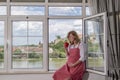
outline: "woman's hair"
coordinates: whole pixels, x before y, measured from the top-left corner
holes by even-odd
[[[78,43],[82,41],[80,40],[78,35],[77,32],[73,31],[69,31],[71,32],[68,32],[67,38],[69,39],[69,35],[71,34],[76,37],[75,38],[76,43]],[[73,44],[71,41],[70,44]]]

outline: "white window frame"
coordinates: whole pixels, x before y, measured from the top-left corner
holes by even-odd
[[[15,17],[15,16],[12,17],[10,17],[9,22],[10,26],[8,35],[9,37],[8,38],[9,44],[9,48],[8,53],[9,51],[8,58],[9,56],[8,66],[8,70],[11,74],[11,72],[15,72],[22,73],[20,72],[24,73],[28,73],[33,72],[31,73],[38,72],[36,73],[41,72],[45,71],[43,72],[47,71],[46,65],[47,67],[46,62],[47,64],[47,60],[46,57],[47,59],[47,54],[46,50],[47,42],[46,35],[47,37],[45,24],[44,17],[38,16],[40,17],[36,16],[38,17],[34,16],[27,16],[29,17],[27,20],[26,16],[20,16],[22,17],[18,16]],[[12,34],[12,21],[42,21],[43,23],[43,54],[44,52],[43,57],[43,69],[26,69],[28,68],[24,69],[12,69],[12,56],[11,58],[12,54],[12,36],[11,38]]]
[[[108,54],[107,51],[107,29],[106,24],[107,26],[106,21],[107,23],[106,19],[107,21],[106,17],[106,13],[104,13],[106,12],[95,15],[84,18],[83,19],[83,28],[84,26],[83,31],[83,39],[85,43],[85,20],[87,20],[88,18],[88,20],[92,18],[99,17],[99,16],[103,16],[104,22],[103,27],[104,31],[103,36],[104,34],[104,41],[103,39],[104,43],[104,72],[97,71],[97,70],[88,69],[86,70],[92,72],[103,75],[107,75],[107,71],[108,67],[107,66],[108,64],[107,59],[108,61],[107,54]],[[88,57],[87,53],[86,56],[87,57]],[[87,63],[86,66],[88,66]]]

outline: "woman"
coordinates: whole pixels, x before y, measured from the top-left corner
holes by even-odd
[[[80,42],[80,40],[76,32],[74,31],[70,31],[67,36],[68,39],[70,43],[68,47],[65,47],[65,49],[67,56],[67,61],[65,65],[64,65],[58,70],[54,73],[53,78],[55,80],[82,80],[83,75],[85,71],[85,65],[84,61],[85,59],[84,46],[82,42]]]

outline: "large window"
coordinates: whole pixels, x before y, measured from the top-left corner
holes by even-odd
[[[4,24],[5,26],[4,21],[0,21],[0,69],[3,68],[4,68]]]
[[[87,6],[89,6],[88,4],[88,0],[0,0],[0,74],[2,71],[6,71],[6,73],[13,72],[22,72],[20,73],[28,72],[32,73],[32,71],[39,72],[44,71],[55,70],[61,67],[66,61],[66,55],[63,46],[64,41],[68,38],[66,38],[68,32],[72,30],[78,31],[77,32],[80,38],[82,37],[82,30],[83,30],[82,26],[83,18],[85,17],[83,13],[86,13],[86,17],[90,15],[90,10]],[[100,39],[104,39],[102,33],[100,34],[96,34],[93,36],[97,36],[95,45],[92,41],[91,43],[93,46],[87,45],[90,47],[89,50],[94,47],[96,51],[97,50],[101,50],[101,46],[103,46],[98,43],[100,42],[98,38],[98,35]],[[88,65],[89,69],[93,69],[93,62],[89,62]],[[98,68],[94,66],[94,70],[98,70]],[[103,65],[102,58],[100,66]],[[93,31],[97,29],[92,27]],[[103,55],[101,51],[100,55],[101,56]],[[97,49],[96,49],[96,45],[97,45]],[[102,67],[100,70],[102,69],[103,71]],[[4,68],[5,70],[2,69]]]
[[[66,54],[64,50],[63,44],[66,39],[67,41],[67,38],[66,37],[68,32],[72,30],[74,30],[78,32],[79,37],[82,37],[82,20],[80,19],[49,19],[49,68],[50,70],[54,70],[60,68],[64,63],[65,65],[66,58]]]
[[[64,7],[58,6],[60,7],[49,7],[49,18],[50,16],[49,21],[49,70],[55,70],[59,68],[64,64],[65,64],[66,60],[66,54],[64,50],[63,44],[66,39],[67,41],[67,37],[66,37],[68,32],[72,30],[73,30],[77,31],[79,36],[81,37],[82,35],[82,18],[81,20],[80,18],[82,15],[82,7]],[[79,20],[78,18],[77,18],[75,17],[79,17]]]
[[[87,18],[84,20],[85,26],[84,30],[85,32],[85,41],[87,44],[87,48],[88,46],[87,51],[87,68],[93,70],[102,72],[106,72],[106,53],[107,55],[106,44],[107,43],[106,40],[107,40],[106,36],[106,32],[105,19],[104,14],[99,14],[99,15],[94,17],[94,16]]]
[[[12,30],[13,28],[12,32],[13,30],[12,35],[12,41],[13,45],[12,50],[12,68],[42,68],[43,66],[43,22],[39,21],[12,21]]]
[[[54,70],[60,68],[64,63],[65,65],[66,57],[66,53],[65,55],[63,44],[66,39],[67,41],[67,38],[66,37],[68,32],[72,30],[73,30],[77,31],[79,36],[81,37],[82,33],[82,20],[80,19],[49,19],[49,68],[50,70]]]

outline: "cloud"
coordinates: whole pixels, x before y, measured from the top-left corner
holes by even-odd
[[[4,36],[4,21],[0,21],[0,36]]]
[[[43,29],[43,25],[42,22],[38,21],[28,21],[28,24],[27,21],[13,21],[13,35],[16,36],[26,36],[27,35],[27,31],[28,31],[28,35],[31,36],[35,35],[33,36],[37,35],[35,36],[39,35],[37,36],[42,36]],[[21,35],[21,33],[22,33],[22,34]]]
[[[49,42],[54,41],[55,40],[57,35],[61,36],[61,38],[65,38],[66,37],[68,32],[72,30],[74,30],[78,32],[80,32],[80,31],[82,28],[81,23],[82,25],[81,20],[75,19],[54,19],[56,20],[50,19],[49,24]],[[78,26],[78,24],[79,24],[79,25]]]
[[[80,16],[82,14],[81,10],[82,12],[81,8],[82,9],[81,7],[49,7],[49,14],[50,16],[54,15],[58,15],[61,16],[59,15],[70,16]]]
[[[12,6],[11,9],[11,14],[14,15],[44,15],[44,7],[38,6]]]
[[[7,13],[7,7],[5,6],[0,6],[0,15],[6,15]]]

